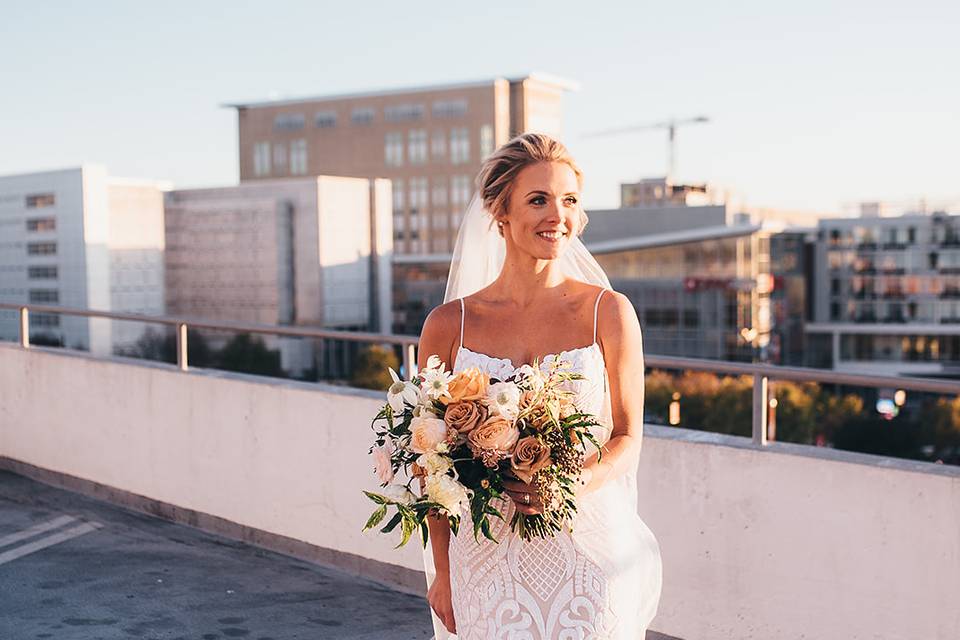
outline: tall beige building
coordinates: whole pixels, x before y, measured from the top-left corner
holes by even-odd
[[[460,219],[473,192],[473,181],[483,158],[515,134],[531,130],[561,136],[562,92],[578,88],[571,82],[539,73],[521,77],[385,91],[228,105],[238,111],[240,177],[242,182],[294,176],[321,175],[391,178],[393,186],[394,248],[397,253],[422,254],[450,252]]]

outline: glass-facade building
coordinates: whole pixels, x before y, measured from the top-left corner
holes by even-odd
[[[628,296],[635,306],[643,332],[645,353],[743,361],[757,360],[785,364],[803,364],[804,347],[803,323],[808,300],[804,233],[773,230],[756,224],[713,227],[596,243],[588,246],[608,275],[614,288]],[[442,301],[450,256],[436,256],[431,260],[403,256],[394,259],[394,331],[417,336],[428,312]]]

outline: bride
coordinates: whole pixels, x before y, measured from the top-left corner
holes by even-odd
[[[507,484],[508,499],[499,504],[506,520],[492,519],[494,537],[500,542],[476,542],[470,526],[453,536],[445,518],[428,518],[431,544],[425,558],[429,585],[428,596],[438,640],[454,633],[459,640],[588,638],[626,640],[642,639],[657,610],[661,587],[661,559],[657,540],[637,514],[636,473],[643,435],[644,371],[641,330],[634,308],[625,296],[611,289],[606,276],[578,238],[588,220],[579,200],[583,175],[563,145],[546,135],[527,133],[510,140],[485,160],[477,179],[477,191],[460,226],[444,303],[431,311],[424,325],[418,349],[420,368],[431,354],[438,354],[453,372],[475,367],[495,377],[505,377],[522,365],[565,358],[585,379],[568,382],[580,409],[598,415],[605,426],[593,432],[604,448],[601,461],[593,451],[586,460],[577,495],[578,510],[571,527],[550,538],[524,542],[508,529],[514,510],[529,514],[541,511],[535,487],[518,480]]]

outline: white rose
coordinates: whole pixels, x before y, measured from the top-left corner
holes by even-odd
[[[388,439],[383,446],[374,448],[372,454],[374,458],[375,468],[375,472],[381,484],[386,484],[392,481],[394,477],[394,472],[391,459],[393,451],[392,443]]]
[[[487,403],[493,413],[498,414],[511,421],[515,420],[519,412],[520,390],[517,385],[511,382],[500,382],[489,386],[487,394]]]
[[[469,509],[469,494],[467,489],[460,483],[447,475],[428,475],[425,480],[425,490],[430,501],[438,503],[451,515],[460,515],[463,509]]]
[[[391,484],[382,491],[382,495],[394,501],[407,505],[416,500],[416,497],[406,486],[398,484]]]
[[[427,417],[416,417],[412,419],[410,427],[411,439],[409,447],[412,452],[421,454],[437,451],[439,445],[445,442],[448,427],[443,419]]]
[[[419,466],[424,468],[428,474],[444,474],[452,468],[453,464],[449,457],[441,455],[437,453],[428,452],[420,456],[416,461]]]

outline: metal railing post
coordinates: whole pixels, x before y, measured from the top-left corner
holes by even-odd
[[[754,374],[753,396],[752,435],[754,444],[761,446],[767,445],[767,429],[768,377],[760,374]]]
[[[188,352],[187,323],[178,323],[176,326],[176,337],[177,363],[179,370],[186,371],[189,369],[188,358]]]
[[[29,323],[29,311],[27,307],[20,307],[19,312],[19,338],[20,346],[24,348],[30,348]]]
[[[404,344],[404,366],[406,379],[410,380],[417,373],[416,354],[416,345],[412,343]]]

